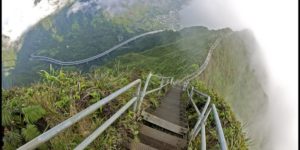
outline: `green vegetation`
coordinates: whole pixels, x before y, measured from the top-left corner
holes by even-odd
[[[2,74],[2,87],[7,87],[12,84],[11,83],[12,80],[11,75],[12,72],[11,71],[15,68],[16,64],[16,61],[17,57],[16,52],[14,46],[11,45],[4,40],[2,40]]]
[[[260,145],[263,144],[265,132],[268,131],[261,131],[261,124],[260,117],[266,113],[266,107],[268,102],[267,97],[262,86],[262,80],[258,78],[258,74],[263,72],[262,70],[258,70],[263,66],[253,66],[251,60],[253,57],[256,61],[260,61],[259,56],[253,55],[257,50],[256,43],[252,41],[254,37],[247,31],[239,31],[241,32],[236,32],[230,36],[222,40],[220,44],[213,53],[210,61],[205,71],[200,76],[198,79],[202,81],[208,88],[213,89],[228,102],[239,120],[247,126],[247,135],[252,141],[251,147],[254,149],[260,149]]]
[[[101,7],[99,11],[97,6],[93,7],[86,11],[77,11],[79,12],[69,14],[72,4],[68,4],[58,12],[51,15],[42,20],[28,31],[23,37],[23,43],[17,55],[16,67],[9,77],[13,80],[13,86],[23,86],[38,80],[39,78],[37,72],[40,70],[48,70],[47,63],[41,62],[35,62],[29,61],[30,54],[34,54],[51,57],[64,61],[69,61],[87,58],[93,56],[102,52],[121,42],[119,37],[124,40],[139,34],[158,29],[164,29],[177,23],[176,20],[177,14],[183,4],[187,2],[186,0],[180,0],[176,1],[170,0],[162,2],[144,2],[136,1],[131,4],[122,3],[122,11],[106,9],[106,6]],[[113,54],[99,60],[76,67],[80,70],[87,72],[92,65],[102,65],[107,61],[117,56]],[[175,12],[171,16],[169,12]],[[160,3],[160,5],[156,5],[156,3]],[[169,20],[175,20],[175,21],[166,21]]]
[[[225,100],[213,90],[206,87],[201,81],[197,80],[192,83],[192,84],[196,89],[207,94],[211,97],[211,103],[215,104],[222,124],[223,130],[227,144],[229,150],[247,150],[249,144],[241,124],[237,119],[231,108]],[[218,141],[218,137],[217,135],[215,121],[211,112],[207,120],[206,127],[206,141],[207,149],[220,149]],[[192,127],[196,124],[198,116],[194,108],[190,102],[187,108],[187,113],[189,121],[189,126]],[[203,108],[206,102],[205,98],[194,93],[194,100],[198,108]],[[201,130],[198,135],[188,148],[190,149],[199,149],[201,142]],[[189,101],[186,93],[182,96],[184,100]]]
[[[99,69],[99,65],[103,67],[99,70],[105,71],[97,74],[104,74],[110,68],[115,68],[115,74],[127,74],[135,75],[137,70],[143,71],[144,75],[139,73],[134,76],[140,76],[144,79],[147,73],[151,72],[157,74],[161,74],[165,76],[174,76],[177,80],[195,71],[197,71],[206,58],[208,52],[209,44],[215,41],[219,33],[227,33],[230,29],[214,30],[209,30],[204,27],[191,27],[176,31],[166,31],[139,39],[114,52],[100,60],[79,66],[61,67],[68,72],[81,72],[85,74],[79,76],[91,76],[92,72]],[[230,107],[225,107],[230,111],[232,107],[235,117],[242,121],[247,126],[259,112],[255,110],[259,107],[262,111],[266,102],[266,98],[255,74],[250,67],[250,58],[252,48],[247,47],[248,38],[240,32],[236,32],[232,35],[224,39],[213,53],[211,60],[208,65],[208,67],[197,80],[203,82],[205,86],[212,89],[227,101]],[[34,77],[38,79],[37,70],[45,70],[48,72],[42,72],[42,79],[47,79],[42,83],[50,87],[57,84],[57,77],[53,78],[50,72],[47,68],[48,64],[35,61],[30,61],[19,59],[16,71],[20,71],[13,76],[20,81],[18,83],[25,83],[22,81],[30,81]],[[64,92],[68,89],[71,89],[68,85],[52,87],[56,89],[63,88],[68,88],[61,94],[65,94],[64,96],[56,97],[52,101],[48,100],[48,105],[52,105],[53,109],[59,109],[59,113],[69,110],[75,100],[79,99],[78,94],[70,97],[70,94]],[[39,54],[45,54],[58,55],[62,52],[58,49],[54,48],[52,49],[41,49]],[[235,119],[228,121],[238,130],[227,131],[231,133],[239,133],[241,130]],[[158,99],[151,96],[148,100],[152,107],[157,107],[159,104]],[[238,141],[231,143],[233,149],[237,145],[245,145],[242,141],[243,137],[237,137]],[[21,132],[23,128],[28,127],[24,125],[16,131],[10,129],[11,133],[19,133],[22,138]],[[117,82],[117,77],[110,76],[104,79],[101,84],[108,83],[109,78],[114,78]],[[74,138],[71,143],[78,143],[82,138]],[[71,80],[82,81],[76,76],[70,76]],[[39,103],[34,103],[33,106],[40,105],[47,112],[46,117],[49,111]],[[93,122],[95,129],[101,122]],[[247,137],[254,138],[252,133],[248,133]],[[66,131],[66,135],[71,134],[71,129]],[[26,66],[22,62],[30,63],[30,67]],[[70,53],[64,50],[64,56]],[[122,86],[133,80],[127,80]],[[118,88],[106,88],[111,91]],[[98,95],[94,93],[89,96],[92,97]],[[32,85],[42,85],[39,82]],[[34,87],[27,84],[29,89]],[[24,52],[18,55],[27,55]],[[234,115],[229,112],[225,115]],[[107,131],[116,132],[116,129]],[[118,76],[121,80],[125,77]],[[56,121],[52,126],[60,122]],[[57,69],[62,69],[55,66],[53,67]],[[29,70],[27,71],[21,72],[20,70]],[[78,133],[79,137],[84,137]],[[61,43],[66,42],[67,38]],[[54,95],[60,95],[58,92]],[[64,139],[56,141],[64,141]],[[40,129],[39,132],[44,132]],[[43,90],[47,91],[45,87]],[[251,112],[258,112],[256,114]]]
[[[215,39],[219,31],[208,30],[207,28],[203,27],[189,27],[176,32],[172,31],[166,31],[156,34],[147,36],[132,42],[121,48],[100,59],[75,67],[84,72],[88,72],[92,66],[106,66],[111,67],[114,63],[119,61],[122,64],[120,68],[142,68],[155,73],[163,74],[169,76],[181,77],[196,70],[198,65],[202,64],[207,54],[208,48],[208,43],[212,43]],[[28,61],[28,54],[33,53],[37,55],[47,56],[48,55],[62,57],[76,57],[77,60],[82,58],[76,56],[83,54],[85,55],[89,53],[86,48],[90,46],[89,42],[96,42],[97,38],[82,45],[76,45],[79,43],[68,44],[69,38],[65,36],[64,37],[63,41],[59,43],[54,47],[48,48],[42,48],[35,52],[27,52],[25,43],[23,52],[23,48],[18,55],[17,65],[12,76],[13,76],[15,85],[27,85],[40,78],[36,72],[40,70],[47,70],[47,62],[32,61]],[[82,47],[83,52],[77,52],[72,48],[74,47],[78,48],[78,46]],[[103,41],[104,44],[109,44],[109,42]],[[63,49],[60,45],[66,44]],[[103,38],[99,43],[100,43],[107,38]],[[98,53],[94,47],[93,51]],[[161,64],[161,60],[163,60],[163,64]],[[95,55],[91,54],[88,57]],[[68,51],[69,48],[72,52]],[[57,69],[59,69],[56,65]]]
[[[136,79],[141,77],[144,82],[148,73],[141,71],[129,71],[119,72],[118,69],[99,68],[94,70],[89,74],[83,75],[77,72],[67,72],[60,70],[55,71],[51,66],[49,72],[39,71],[42,77],[41,81],[28,87],[17,87],[7,90],[2,89],[3,110],[2,117],[2,124],[4,127],[4,149],[15,149],[47,130],[84,109]],[[81,142],[86,137],[90,134],[128,101],[137,90],[133,89],[121,95],[111,102],[76,124],[48,142],[42,145],[39,149],[68,149],[73,148]],[[92,149],[119,149],[128,138],[134,138],[138,133],[138,126],[134,112],[130,110],[115,123],[110,127],[88,147]],[[165,91],[160,95],[153,94],[146,96],[142,107],[157,107],[158,103],[158,98],[163,95]],[[159,87],[159,80],[153,79],[149,88]]]
[[[126,70],[120,71],[119,64],[115,64],[114,70],[110,69],[104,67],[92,70],[90,74],[83,75],[75,71],[66,72],[59,70],[56,71],[50,68],[50,72],[43,71],[39,72],[43,80],[26,88],[22,88],[16,87],[9,90],[2,90],[3,107],[2,124],[5,128],[4,144],[4,149],[14,149],[22,145],[47,130],[84,109],[137,78],[142,78],[144,82],[148,72],[141,70]],[[113,101],[86,118],[77,123],[73,126],[41,146],[39,149],[64,149],[73,148],[98,127],[129,100],[136,90],[133,89],[128,92],[120,96]],[[90,145],[89,148],[94,149],[120,149],[129,138],[134,138],[138,133],[138,124],[137,119],[133,112],[129,110]],[[198,89],[212,96],[212,102],[216,104],[221,121],[222,119],[225,134],[230,149],[246,149],[246,141],[240,124],[236,119],[229,106],[221,97],[214,92],[204,87],[202,83],[198,81],[192,84]],[[218,144],[213,122],[211,117],[209,117],[207,127],[207,138],[209,149],[215,149]],[[168,90],[164,90],[160,95],[154,94],[146,96],[142,108],[151,107],[155,108],[159,106],[159,100]],[[191,127],[195,122],[195,113],[188,108],[188,112]],[[159,79],[153,78],[149,87],[151,89],[159,86]],[[204,105],[204,100],[195,98],[196,102],[200,108]],[[199,138],[196,139],[191,146],[191,148],[199,146]]]
[[[166,76],[173,76],[179,79],[190,73],[196,71],[206,58],[208,50],[208,43],[212,43],[216,39],[216,35],[221,32],[227,32],[227,30],[211,31],[203,27],[193,27],[184,29],[178,32],[167,31],[138,40],[130,44],[130,49],[125,51],[121,50],[116,51],[114,60],[108,60],[104,66],[99,68],[98,65],[90,64],[91,66],[86,74],[80,74],[77,67],[63,67],[67,72],[62,70],[56,71],[52,69],[45,71],[40,71],[41,81],[26,87],[16,87],[9,90],[3,90],[4,109],[3,124],[5,127],[5,148],[9,148],[13,149],[21,145],[45,131],[94,103],[137,78],[142,78],[143,82],[150,71],[157,74],[162,74]],[[200,76],[201,80],[197,80],[192,84],[199,90],[205,92],[212,96],[212,102],[216,104],[220,118],[222,121],[227,142],[230,149],[247,149],[248,144],[245,134],[242,130],[241,124],[237,121],[236,116],[231,110],[231,106],[227,104],[227,98],[223,99],[222,92],[208,90],[205,85],[209,84],[208,88],[213,85],[217,90],[221,88],[228,89],[224,84],[232,85],[227,80],[233,81],[239,74],[234,73],[238,66],[249,62],[241,60],[239,65],[233,66],[232,55],[227,56],[227,53],[219,53],[223,50],[235,49],[236,45],[229,47],[228,41],[224,40],[214,53],[211,62],[213,64],[219,64],[213,68],[209,65],[203,76]],[[119,108],[126,103],[135,90],[132,90],[101,109],[43,145],[41,148],[50,149],[62,149],[73,148],[100,125]],[[129,111],[123,116],[91,144],[90,149],[100,149],[99,145],[104,149],[115,149],[120,148],[127,137],[134,138],[138,131],[137,119],[133,112]],[[209,116],[207,126],[207,139],[209,149],[216,149],[218,145],[213,118]],[[149,106],[154,108],[159,106],[159,99],[164,93],[160,95],[153,95],[146,97],[144,108]],[[190,127],[195,123],[195,112],[188,110]],[[199,137],[197,137],[190,147],[192,149],[199,146]],[[195,101],[200,108],[204,105],[204,100],[200,98]],[[230,73],[223,69],[221,73],[211,69],[222,69],[225,67],[234,72]],[[254,78],[254,74],[248,74],[247,78]],[[154,84],[158,86],[159,80],[153,80]],[[35,70],[43,70],[38,64]],[[206,78],[210,72],[211,78]],[[223,63],[216,61],[216,57]],[[229,100],[230,104],[235,102]],[[220,80],[220,84],[215,82]],[[222,57],[223,54],[226,59]]]
[[[15,66],[16,64],[16,55],[15,51],[11,49],[12,50],[2,50],[2,64],[4,68],[10,68]]]
[[[7,68],[15,68],[10,72],[6,73],[7,77],[1,79],[17,87],[7,90],[2,89],[3,109],[2,122],[5,127],[5,149],[14,149],[83,109],[137,78],[144,79],[149,72],[166,76],[172,76],[176,79],[180,79],[188,74],[197,71],[206,58],[210,44],[215,41],[219,33],[227,33],[231,29],[210,30],[205,27],[193,27],[185,28],[179,31],[166,31],[136,40],[100,59],[82,65],[65,67],[53,66],[55,70],[65,70],[63,71],[53,71],[47,62],[33,61],[29,60],[30,55],[33,54],[52,57],[64,61],[78,60],[93,56],[123,41],[141,33],[158,29],[168,29],[178,26],[178,12],[183,4],[188,1],[180,0],[165,0],[152,2],[140,1],[128,6],[124,3],[124,11],[113,13],[105,9],[88,12],[78,11],[77,13],[68,15],[70,4],[60,11],[42,20],[25,34],[23,44],[18,54],[11,50],[2,52],[2,65]],[[251,36],[242,32],[236,32],[231,36],[224,39],[214,52],[207,68],[196,81],[195,85],[199,90],[203,90],[211,94],[217,107],[221,112],[221,118],[226,120],[225,126],[231,150],[239,147],[244,148],[246,144],[244,135],[241,131],[241,127],[236,118],[242,121],[246,126],[250,122],[255,123],[255,116],[263,114],[267,98],[253,68],[250,64],[250,57],[255,48],[248,46],[256,44],[250,43]],[[130,91],[113,102],[77,124],[41,147],[41,149],[66,149],[73,148],[85,137],[95,129],[127,101],[134,91]],[[91,145],[90,149],[118,149],[126,137],[135,137],[138,125],[134,123],[136,119],[133,113],[129,111]],[[159,103],[158,98],[164,94],[146,97],[146,106],[157,107]],[[209,143],[216,143],[215,133],[212,129],[208,129]],[[259,141],[263,141],[258,135],[250,125],[250,137]],[[200,98],[198,104],[203,105]],[[215,91],[207,90],[204,86]],[[106,147],[99,147],[105,143]],[[159,82],[154,80],[154,85]],[[231,113],[231,107],[235,114]],[[207,123],[213,125],[211,121]]]
[[[43,19],[45,20],[41,22],[42,27],[46,30],[49,31],[52,27],[53,25],[50,17],[45,18],[47,19]]]
[[[122,55],[118,57],[113,61],[106,64],[107,67],[116,62],[121,62],[121,69],[130,68],[128,69],[140,68],[167,76],[173,76],[177,79],[181,78],[197,70],[204,61],[207,55],[209,47],[208,48],[208,43],[212,43],[216,38],[217,32],[210,31],[203,27],[190,27],[177,32],[170,31],[166,31],[162,33],[136,41],[139,43],[147,43],[141,47],[140,45],[133,45],[133,49],[143,49],[142,53],[141,51],[135,50],[131,53],[127,52],[131,50],[126,50],[127,54]],[[159,44],[156,40],[161,40]],[[146,44],[153,45],[148,47]],[[163,39],[168,37],[168,40]]]
[[[104,10],[104,16],[111,21],[116,25],[124,27],[128,32],[133,32],[136,30],[145,30],[145,31],[170,28],[174,26],[178,28],[180,26],[179,23],[178,11],[180,10],[182,6],[189,2],[189,0],[164,0],[163,2],[159,1],[136,1],[131,4],[129,2],[128,4],[124,3],[122,6],[123,10],[118,12],[108,10]],[[159,5],[156,4],[159,3]]]

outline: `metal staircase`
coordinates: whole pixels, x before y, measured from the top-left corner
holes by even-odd
[[[185,111],[184,104],[181,103],[180,97],[182,90],[178,87],[172,87],[165,97],[162,99],[161,104],[158,108],[154,110],[150,108],[148,108],[141,113],[144,122],[141,127],[139,136],[140,142],[152,148],[161,149],[171,149],[169,150],[178,149],[187,149],[187,140],[188,128],[187,121],[185,115]],[[132,146],[131,149],[135,149]]]
[[[136,88],[136,92],[129,101],[112,116],[83,141],[74,149],[80,150],[85,148],[123,114],[130,108],[143,118],[139,134],[140,141],[136,141],[132,140],[126,147],[129,149],[143,150],[166,149],[187,149],[189,144],[196,138],[201,130],[201,149],[206,150],[205,123],[208,116],[212,111],[214,117],[221,150],[227,150],[227,146],[216,107],[210,101],[210,96],[195,89],[188,83],[193,79],[200,74],[206,67],[210,59],[212,52],[220,42],[221,38],[218,38],[210,49],[204,64],[200,68],[200,70],[188,76],[182,80],[174,82],[172,77],[166,77],[150,74],[148,76],[145,82],[143,89],[141,89],[142,84],[142,80],[138,79],[132,82],[92,105],[59,124],[35,138],[24,145],[18,148],[18,150],[24,150],[35,149],[40,145],[48,141],[79,121],[94,112],[101,107],[114,100],[115,98],[133,88]],[[169,84],[171,88],[166,95],[161,101],[161,105],[156,109],[154,110],[150,108],[142,108],[144,97],[151,93],[158,92],[167,87]],[[181,94],[186,91],[189,98],[188,102],[192,104],[198,115],[198,121],[191,130],[189,128],[185,111],[186,104],[181,99]],[[205,105],[202,109],[198,108],[193,99],[194,94],[206,97],[207,100]],[[151,78],[157,78],[161,80],[159,87],[147,91]],[[50,58],[45,58],[45,61],[49,61],[55,63],[56,60],[50,60]],[[130,39],[133,40],[144,35],[145,34]],[[34,56],[38,58],[43,56]],[[69,65],[73,65],[72,61]],[[229,34],[223,37],[229,36]],[[86,62],[84,61],[78,63]]]
[[[123,93],[133,88],[136,88],[136,94],[121,108],[74,149],[80,150],[85,148],[123,114],[130,108],[143,118],[141,125],[140,131],[138,136],[140,140],[139,142],[132,140],[130,144],[126,146],[129,149],[174,149],[187,149],[189,144],[198,134],[201,130],[202,144],[202,149],[205,149],[205,122],[212,109],[213,110],[214,116],[216,122],[221,148],[223,150],[227,149],[226,143],[219,118],[214,104],[210,105],[210,97],[207,95],[196,90],[191,86],[189,86],[186,82],[183,87],[174,84],[172,77],[165,77],[154,75],[150,73],[147,78],[142,91],[141,88],[142,83],[140,78],[134,81],[125,86],[78,113],[35,138],[24,145],[18,148],[18,150],[25,150],[34,149],[46,142],[85,117],[94,112],[101,107],[110,102]],[[181,99],[181,94],[185,91],[187,91],[190,101],[193,105],[199,116],[198,120],[193,129],[190,132],[187,122],[187,118],[185,115],[185,108],[186,104]],[[167,92],[166,96],[162,99],[159,107],[154,110],[151,108],[141,108],[145,96],[151,93],[158,92],[159,94],[162,89],[168,87],[166,86],[171,85],[171,89]],[[193,93],[208,97],[207,101],[201,113],[193,101]],[[152,77],[160,79],[160,87],[146,91]]]

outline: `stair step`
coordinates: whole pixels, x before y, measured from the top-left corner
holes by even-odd
[[[155,148],[140,142],[136,142],[134,141],[132,142],[131,142],[130,146],[130,150],[159,150]]]
[[[143,110],[141,115],[142,115],[144,120],[156,125],[165,129],[181,135],[183,135],[187,133],[188,131],[188,129],[186,128],[173,123],[165,120],[156,116],[145,111],[144,112]]]
[[[153,128],[149,127],[145,125],[142,125],[140,132],[140,135],[139,135],[142,142],[153,147],[160,149],[181,149],[186,147],[187,143],[187,141],[183,139],[176,136],[171,135]]]

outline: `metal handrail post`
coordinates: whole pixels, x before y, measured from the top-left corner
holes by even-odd
[[[189,82],[185,82],[183,86],[183,91],[185,91],[187,89],[188,83]]]
[[[195,107],[197,107],[194,101],[192,100],[194,99],[191,99],[193,106],[194,106],[200,120],[200,118],[201,114],[198,108]]]
[[[194,92],[194,87],[192,86],[190,94],[191,97],[190,97],[192,100]]]
[[[221,150],[227,150],[227,146],[223,131],[221,123],[219,118],[218,113],[214,104],[212,104],[212,108],[215,122],[216,124],[218,136],[220,144]]]
[[[166,83],[168,83],[166,85],[170,84],[171,86],[171,78],[167,79]],[[167,91],[168,90],[168,86],[166,86],[165,90]],[[163,86],[164,88],[164,85]]]
[[[202,124],[203,125],[206,121],[207,120],[209,113],[210,115],[211,109],[211,107],[210,107],[205,115],[203,119],[201,119],[201,121],[198,127],[196,132],[194,134],[191,140],[195,140],[193,139],[198,135],[199,131],[201,131]]]
[[[202,117],[204,115],[208,106],[210,102],[210,96],[208,96],[207,103],[205,105],[201,115]],[[202,123],[197,127],[194,137],[197,136],[201,129],[202,124],[201,126],[201,124],[205,123],[203,122],[204,123],[200,122]]]
[[[202,128],[202,126],[206,121],[207,118],[211,111],[211,106],[207,111],[207,112],[202,120],[200,120],[200,125]],[[189,141],[190,144],[198,134],[197,132],[197,134],[193,134]],[[198,119],[198,121],[199,121],[199,120]],[[201,128],[200,127],[200,129],[201,129]]]
[[[143,83],[140,82],[137,87],[136,95],[135,95],[137,98],[137,102],[136,100],[133,107],[133,111],[136,112],[137,112],[137,110],[138,102],[141,96],[141,84]]]
[[[127,91],[127,90],[140,83],[141,81],[142,80],[138,79],[132,82],[120,89],[111,94],[85,109],[66,120],[60,123],[54,127],[38,136],[33,139],[24,145],[18,148],[17,150],[27,150],[36,148],[40,145],[46,142],[55,136],[74,124],[80,120],[94,112],[102,106],[108,103],[114,99],[118,96]]]
[[[130,106],[136,102],[137,98],[138,97],[134,97],[125,105],[120,109],[111,117],[106,121],[90,135],[75,148],[75,150],[82,150],[88,146],[91,143],[104,131],[114,122],[127,110]]]
[[[201,150],[206,150],[206,136],[205,127],[205,123],[204,123],[201,128],[202,128],[201,131]]]
[[[141,93],[140,99],[137,101],[139,101],[138,104],[138,113],[140,113],[141,106],[143,101],[144,96],[145,96],[148,85],[152,75],[152,73],[150,72],[147,78],[142,92]]]
[[[161,80],[160,87],[159,86],[160,90],[158,92],[158,96],[161,92],[161,91],[164,81],[163,77]]]
[[[192,140],[196,137],[199,132],[201,128],[201,124],[204,117],[206,111],[210,102],[210,97],[208,97],[207,101],[202,111],[201,115],[198,120],[193,129],[191,135],[191,140]]]

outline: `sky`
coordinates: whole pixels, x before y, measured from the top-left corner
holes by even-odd
[[[35,24],[41,19],[47,16],[52,13],[60,7],[66,4],[67,0],[41,0],[41,1],[38,5],[34,6],[34,0],[2,0],[2,34],[9,36],[13,41],[19,38],[21,34],[25,32],[29,27]],[[59,2],[58,5],[54,3]]]
[[[187,26],[194,25],[203,25],[212,28],[218,28],[229,27],[235,30],[238,30],[246,28],[251,29],[261,48],[262,57],[265,62],[266,70],[268,74],[269,84],[267,87],[267,92],[272,102],[270,106],[269,119],[272,125],[272,134],[271,138],[273,150],[287,149],[292,150],[297,149],[298,145],[298,82],[298,19],[298,0],[204,0],[192,0],[191,5],[185,7],[181,13],[181,20],[183,24]],[[48,0],[43,0],[35,8],[32,0],[2,0],[2,33],[11,37],[12,41],[16,39],[27,29],[36,23],[42,18],[54,12],[57,8],[53,5],[49,5]],[[59,5],[62,6],[63,2]]]

